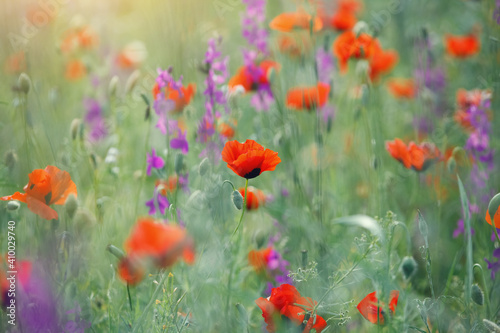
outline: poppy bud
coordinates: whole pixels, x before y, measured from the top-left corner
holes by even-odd
[[[370,71],[370,66],[367,60],[359,60],[356,65],[355,72],[358,77],[362,80],[364,81],[364,80],[367,76],[369,69]]]
[[[17,163],[18,158],[17,155],[14,150],[10,150],[6,152],[4,156],[4,162],[10,171],[14,168]]]
[[[260,229],[256,234],[255,236],[255,240],[257,244],[257,248],[261,248],[263,246],[266,239],[265,235],[264,234]]]
[[[476,284],[473,284],[471,288],[471,297],[473,301],[477,304],[482,306],[484,303],[484,294],[480,287]]]
[[[117,259],[121,260],[125,255],[124,252],[115,246],[110,244],[106,248],[107,251],[114,255]]]
[[[20,203],[18,201],[14,200],[7,202],[7,209],[11,211],[15,211],[15,210],[19,209],[20,205]]]
[[[139,70],[135,70],[128,78],[126,82],[125,89],[125,94],[130,94],[134,88],[140,76],[140,72]]]
[[[115,97],[116,95],[119,83],[119,79],[116,75],[112,77],[109,83],[108,89],[108,93],[110,97]]]
[[[199,165],[199,170],[198,168],[199,174],[200,176],[204,176],[209,170],[210,168],[210,164],[208,158],[204,158]]]
[[[239,210],[241,210],[243,206],[243,197],[239,191],[238,190],[234,190],[232,194],[232,200],[235,207]]]
[[[456,162],[454,157],[453,156],[449,158],[446,164],[447,166],[448,172],[453,173],[455,173],[456,167]]]
[[[403,258],[400,268],[400,272],[401,271],[405,279],[408,280],[416,273],[418,267],[417,263],[413,257],[411,256],[407,256]]]
[[[368,33],[369,29],[369,27],[367,23],[363,21],[359,21],[354,25],[353,30],[354,34],[355,32],[356,37],[360,37],[358,36],[362,33]]]
[[[452,157],[459,162],[467,160],[467,154],[463,148],[461,147],[455,147],[452,152]]]
[[[75,195],[74,194],[70,194],[67,198],[65,204],[65,209],[69,217],[72,219],[74,216],[78,207],[78,202]]]
[[[18,79],[18,87],[20,91],[26,94],[29,92],[31,85],[31,81],[28,75],[24,73],[21,73]]]
[[[498,193],[491,199],[488,206],[487,215],[489,215],[491,220],[495,221],[492,223],[495,224],[497,227],[498,218],[497,213],[500,207],[500,193]]]
[[[486,328],[488,329],[490,333],[500,333],[500,327],[495,323],[489,320],[485,319],[483,319],[483,323]]]
[[[183,169],[183,159],[184,155],[180,153],[176,155],[175,162],[174,161],[175,172],[179,175]]]
[[[76,139],[79,135],[80,132],[81,134],[82,127],[82,123],[81,119],[77,118],[75,118],[71,123],[70,128],[70,132],[72,140],[76,140]]]
[[[79,231],[81,231],[95,224],[95,219],[93,215],[89,212],[86,210],[78,209],[74,217],[74,222],[75,228]]]
[[[240,303],[238,303],[235,305],[241,317],[242,321],[246,323],[248,320],[248,315],[246,310],[242,304]]]
[[[423,237],[427,237],[428,235],[428,228],[427,224],[424,219],[420,212],[418,212],[418,222],[419,230],[420,232]]]

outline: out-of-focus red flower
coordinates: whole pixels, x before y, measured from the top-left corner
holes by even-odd
[[[18,74],[26,70],[26,66],[25,53],[24,51],[20,51],[10,55],[6,60],[4,64],[4,71],[8,74]]]
[[[307,333],[314,328],[316,332],[321,333],[326,328],[327,324],[325,320],[320,316],[312,312],[317,303],[310,298],[302,297],[295,287],[288,284],[282,284],[281,286],[272,289],[270,297],[267,299],[261,297],[255,301],[262,311],[262,315],[267,325],[268,332],[275,332],[281,325],[284,320],[290,320],[294,325],[298,326],[302,324],[307,314],[308,318],[307,322],[302,332]]]
[[[266,197],[264,193],[260,190],[251,186],[249,187],[248,188],[248,193],[246,199],[246,206],[247,210],[254,210],[265,203]],[[242,196],[245,197],[245,189],[240,187],[239,191]]]
[[[387,318],[388,314],[384,309],[384,305],[378,300],[376,296],[376,292],[372,292],[365,297],[358,305],[357,308],[363,317],[372,323],[381,325],[385,324],[385,318]],[[390,292],[389,310],[389,314],[392,315],[395,311],[397,304],[399,295],[399,291],[395,290]]]
[[[467,111],[471,106],[479,106],[483,101],[491,99],[491,90],[481,90],[477,89],[469,91],[462,89],[458,89],[456,95],[456,101],[458,108],[454,115],[454,120],[459,124],[466,130],[473,130],[470,117],[471,117],[471,113]],[[493,115],[489,109],[487,112],[489,120],[491,120]]]
[[[329,21],[330,25],[337,30],[342,31],[349,30],[353,28],[357,21],[356,14],[362,7],[361,3],[355,0],[339,0],[337,3],[337,9],[331,17]]]
[[[474,55],[479,52],[480,48],[480,42],[475,34],[471,34],[463,36],[447,35],[446,34],[445,39],[446,50],[449,55],[458,58],[466,58]]]
[[[29,209],[34,213],[45,219],[49,220],[58,218],[57,212],[49,206],[53,204],[58,205],[63,205],[70,194],[77,196],[77,189],[68,172],[61,170],[54,166],[48,166],[44,169],[37,169],[29,174],[29,182],[24,188],[25,193],[16,192],[13,195],[1,197],[0,200],[6,201],[17,200],[26,203]]]
[[[182,111],[186,105],[190,103],[196,91],[196,86],[194,83],[190,83],[187,87],[182,86],[180,90],[181,90],[182,95],[176,89],[172,89],[170,83],[165,92],[165,99],[171,100],[175,102],[175,107],[173,111],[178,113]],[[160,93],[159,85],[156,82],[152,91],[155,101]]]
[[[253,266],[255,270],[259,272],[264,270],[266,268],[271,256],[273,249],[272,247],[268,247],[260,250],[251,250],[248,255],[248,260],[251,266]]]
[[[387,81],[387,87],[389,91],[394,97],[402,99],[412,99],[416,96],[417,92],[417,87],[415,81],[412,79],[395,78]]]
[[[491,226],[493,222],[496,228],[500,228],[500,194],[496,194],[490,201],[487,209],[485,218],[487,222],[488,222]]]
[[[362,33],[357,36],[352,30],[344,32],[335,39],[332,46],[333,54],[338,59],[341,72],[345,73],[347,70],[348,60],[352,58],[359,59],[370,59],[375,53],[381,49],[380,45],[377,39],[365,33]]]
[[[68,80],[73,81],[79,80],[80,79],[86,75],[86,68],[82,61],[78,59],[76,59],[68,62],[66,66],[65,76]]]
[[[124,246],[127,253],[126,257],[122,258],[117,269],[121,278],[128,283],[133,284],[140,282],[144,273],[144,266],[149,260],[156,268],[165,268],[173,265],[181,256],[187,264],[193,264],[195,257],[193,241],[186,230],[177,225],[164,223],[163,221],[157,221],[149,217],[144,218],[140,218],[126,241]]]
[[[373,55],[369,60],[369,65],[370,70],[369,75],[372,82],[376,82],[379,79],[380,75],[384,74],[392,70],[398,61],[399,57],[397,52],[393,50],[384,50],[380,49],[375,51]]]
[[[269,25],[271,29],[283,32],[290,32],[296,29],[300,29],[309,30],[310,28],[311,20],[313,20],[313,31],[316,32],[322,29],[323,25],[322,20],[318,17],[313,17],[302,10],[297,12],[289,12],[283,13],[277,16],[271,21]]]
[[[147,57],[147,51],[145,45],[140,41],[135,41],[126,45],[121,52],[117,55],[116,60],[117,65],[122,68],[126,69],[138,67]]]
[[[279,34],[277,38],[277,44],[280,52],[288,55],[291,57],[299,57],[309,52],[312,48],[312,43],[309,34],[305,33],[285,34]]]
[[[228,139],[232,139],[234,137],[235,133],[235,128],[237,124],[237,123],[234,119],[233,121],[229,123],[225,122],[220,122],[217,127],[220,134],[221,135],[226,138]]]
[[[232,170],[238,175],[247,179],[255,178],[265,171],[273,171],[275,168],[281,161],[277,153],[269,149],[265,149],[259,144],[253,140],[246,140],[244,144],[235,140],[226,142],[222,152],[222,160],[227,163],[228,168]]]
[[[87,50],[92,48],[97,45],[98,39],[96,34],[90,27],[86,26],[82,26],[67,30],[66,32],[60,46],[63,53],[71,53],[76,52],[82,50]]]
[[[292,88],[288,91],[286,99],[286,104],[288,108],[299,110],[311,110],[316,107],[317,108],[324,106],[326,103],[330,89],[329,85],[325,83],[319,82],[317,86],[309,87],[298,87]]]
[[[400,139],[397,138],[393,141],[386,141],[386,150],[391,154],[391,156],[403,164],[407,168],[412,168],[417,171],[425,171],[431,164],[439,159],[441,155],[439,150],[431,143],[422,143],[418,145],[411,141],[408,146]]]
[[[167,180],[161,179],[156,180],[155,182],[155,186],[156,188],[161,187],[159,191],[163,196],[167,196],[167,194],[173,193],[177,189],[178,177],[177,175],[173,175],[167,178]]]

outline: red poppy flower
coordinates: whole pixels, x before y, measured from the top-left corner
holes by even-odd
[[[494,224],[497,229],[500,228],[500,194],[496,194],[490,201],[487,209],[485,219],[491,226],[494,221]],[[493,221],[492,219],[493,216]]]
[[[361,3],[355,0],[339,0],[338,3],[337,9],[331,18],[330,23],[332,27],[338,30],[344,31],[345,30],[349,30],[353,28],[357,21],[355,13],[361,9]]]
[[[54,166],[48,166],[44,169],[37,169],[29,174],[29,182],[24,188],[25,193],[17,192],[10,196],[1,197],[0,199],[5,201],[16,200],[26,203],[29,209],[34,213],[45,219],[49,220],[58,218],[57,212],[48,206],[54,204],[59,205],[63,205],[70,194],[77,196],[77,189],[68,172],[61,170]]]
[[[264,60],[257,66],[253,65],[240,67],[236,75],[231,78],[228,83],[228,88],[233,89],[238,86],[242,86],[246,92],[258,90],[256,89],[261,85],[269,85],[269,74],[272,69],[276,70],[280,67],[278,63],[270,60]]]
[[[341,72],[345,73],[347,70],[348,61],[350,58],[361,59],[370,59],[375,53],[381,49],[380,45],[377,39],[365,33],[361,33],[358,37],[351,29],[338,36],[333,43],[332,48],[334,56],[338,59]]]
[[[65,76],[68,80],[72,81],[76,81],[80,79],[86,75],[86,68],[82,61],[78,59],[74,59],[67,63],[66,67]]]
[[[412,168],[417,171],[425,171],[432,163],[440,158],[440,151],[431,143],[423,143],[418,145],[411,141],[408,146],[401,140],[397,138],[392,142],[386,142],[386,148],[393,158],[394,158],[403,164],[407,168]]]
[[[393,50],[388,50],[386,51],[381,49],[373,53],[372,57],[369,61],[370,70],[369,75],[372,82],[377,81],[381,75],[386,73],[392,70],[398,61],[399,56],[397,52]]]
[[[312,44],[310,36],[305,32],[301,34],[297,33],[292,35],[290,34],[282,34],[278,35],[277,40],[278,47],[281,52],[288,55],[292,57],[299,57],[309,52],[312,48]]]
[[[142,264],[137,260],[132,259],[128,257],[123,257],[120,261],[118,265],[118,273],[121,279],[126,282],[130,285],[135,285],[139,283],[142,279],[145,273],[145,270]]]
[[[254,210],[258,208],[259,206],[264,204],[266,200],[266,196],[265,195],[262,191],[251,186],[249,187],[248,188],[248,193],[246,197],[246,206],[247,210]],[[242,196],[245,197],[245,189],[240,187],[239,191]]]
[[[251,250],[248,255],[248,260],[250,264],[250,265],[254,267],[256,271],[261,271],[265,269],[266,268],[271,256],[273,250],[272,246],[267,248],[259,250]]]
[[[169,179],[166,180],[161,180],[159,179],[155,181],[155,186],[157,189],[160,185],[161,187],[159,191],[163,196],[167,196],[168,193],[173,193],[177,189],[178,175],[174,175],[167,178]]]
[[[25,55],[24,51],[19,51],[9,56],[6,60],[4,64],[4,69],[7,74],[17,74],[22,72],[26,70],[26,62]]]
[[[285,32],[290,32],[296,29],[301,29],[310,30],[311,19],[313,22],[313,31],[316,32],[322,29],[323,25],[322,21],[319,17],[315,17],[313,20],[312,16],[303,11],[297,12],[291,12],[283,13],[279,15],[272,20],[269,25],[271,29],[280,31]]]
[[[473,33],[468,35],[462,36],[446,35],[445,39],[446,49],[448,54],[454,57],[461,58],[466,58],[474,55],[479,52],[480,48],[480,43],[477,37]]]
[[[307,314],[309,318],[302,332],[307,333],[314,328],[319,333],[327,326],[326,322],[321,316],[311,313],[316,303],[309,298],[302,297],[295,287],[288,284],[282,284],[281,286],[272,289],[271,296],[267,299],[261,297],[255,301],[262,311],[262,315],[267,325],[268,332],[275,332],[277,327],[285,318],[291,321],[294,325],[298,326],[302,324]]]
[[[413,79],[406,79],[398,78],[396,79],[392,79],[387,82],[387,87],[389,91],[394,97],[402,99],[412,99],[416,96],[417,92],[417,87]]]
[[[259,144],[253,140],[246,140],[244,144],[235,140],[226,142],[222,152],[222,160],[227,163],[227,166],[237,174],[242,177],[248,179],[255,178],[265,171],[273,171],[275,168],[281,161],[277,153],[269,149],[265,149]]]
[[[176,225],[157,222],[151,218],[140,218],[137,223],[131,234],[125,243],[125,249],[130,258],[139,258],[148,257],[154,260],[157,267],[164,268],[170,266],[176,262],[180,256],[188,263],[194,263],[194,257],[193,241],[188,235],[186,230]]]
[[[165,99],[171,100],[175,102],[175,107],[173,111],[178,113],[182,111],[186,105],[190,103],[196,91],[196,85],[192,83],[186,87],[182,86],[180,89],[182,93],[181,95],[176,89],[172,89],[169,84],[169,86],[165,93]],[[159,85],[156,82],[152,91],[155,101],[160,93]]]
[[[311,110],[314,108],[321,107],[325,105],[327,100],[330,89],[329,85],[325,83],[320,82],[314,87],[296,87],[289,90],[287,94],[286,103],[287,107],[292,109],[301,110],[305,109],[307,110]]]
[[[68,30],[65,35],[61,43],[61,51],[64,53],[70,53],[78,51],[81,49],[89,49],[93,47],[97,44],[98,38],[94,31],[86,26]]]
[[[372,292],[365,297],[358,305],[357,308],[363,317],[372,323],[377,324],[377,323],[383,325],[385,322],[385,318],[387,318],[387,312],[383,308],[383,304],[378,300],[376,296],[376,292]],[[390,292],[389,310],[389,314],[392,315],[395,311],[397,304],[399,295],[399,291],[395,290]]]

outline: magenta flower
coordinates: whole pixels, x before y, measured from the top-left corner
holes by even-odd
[[[145,205],[150,208],[149,209],[148,214],[151,215],[156,215],[158,209],[162,216],[163,215],[164,215],[166,210],[170,205],[169,201],[168,201],[167,197],[163,196],[155,187],[153,198],[146,202]]]
[[[491,262],[484,258],[484,259],[487,263],[488,267],[487,268],[491,270],[491,279],[494,280],[496,272],[500,269],[500,261]],[[500,257],[500,248],[498,248],[493,251],[493,257],[497,258],[498,260]]]
[[[173,149],[181,150],[182,154],[186,155],[187,154],[189,150],[189,146],[188,142],[186,138],[186,132],[183,133],[180,129],[177,129],[177,137],[171,140],[170,143],[170,147]]]
[[[147,153],[147,175],[150,176],[151,174],[151,170],[152,168],[159,169],[163,168],[165,164],[164,160],[160,157],[156,155],[155,149],[152,149],[152,154]]]

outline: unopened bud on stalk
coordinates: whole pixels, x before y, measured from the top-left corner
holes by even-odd
[[[450,157],[446,163],[447,167],[449,173],[455,173],[456,167],[456,161],[454,157]]]
[[[111,98],[115,97],[118,89],[119,81],[119,77],[115,75],[115,76],[112,77],[109,83],[108,89],[108,93]]]
[[[235,305],[237,309],[241,316],[241,319],[245,322],[249,321],[248,320],[248,315],[246,310],[242,304],[238,303]]]
[[[485,319],[483,319],[483,323],[486,328],[488,329],[490,333],[500,333],[500,327],[495,323],[489,320]]]
[[[478,284],[473,284],[471,288],[471,297],[473,301],[477,304],[481,306],[484,304],[484,294],[480,287],[479,288]]]
[[[140,72],[139,70],[135,70],[128,78],[126,82],[125,89],[125,94],[130,94],[134,88],[140,76]]]
[[[17,163],[18,159],[17,155],[14,150],[10,150],[6,152],[4,156],[4,162],[10,171],[14,168]]]
[[[232,200],[235,207],[239,210],[241,210],[243,206],[243,197],[239,191],[238,190],[234,190],[232,194]]]
[[[106,248],[106,250],[116,257],[116,258],[120,260],[125,256],[124,252],[115,246],[110,244]]]
[[[412,256],[407,256],[403,258],[400,268],[401,273],[402,271],[403,277],[407,280],[409,280],[416,273],[418,266],[417,262],[415,260]]]
[[[81,209],[78,209],[74,217],[74,222],[75,228],[79,231],[81,231],[95,224],[95,219],[94,217],[89,211]]]
[[[21,73],[18,79],[18,87],[20,91],[26,94],[29,92],[31,85],[31,81],[29,77],[26,73]]]
[[[20,205],[18,201],[12,200],[7,203],[7,209],[11,211],[14,211],[20,208]]]
[[[261,248],[263,246],[266,239],[265,235],[264,234],[261,230],[256,231],[255,240],[257,244],[257,248]]]
[[[369,27],[367,23],[363,21],[358,21],[353,28],[353,31],[357,37],[362,33],[368,33],[369,29]]]
[[[81,119],[77,118],[75,118],[71,123],[70,127],[70,131],[72,140],[76,140],[79,135],[79,134],[82,129],[81,127],[82,123]]]
[[[210,164],[208,158],[205,158],[200,162],[199,167],[199,172],[200,176],[204,176],[209,170],[210,168]]]
[[[419,210],[418,215],[418,224],[420,232],[423,237],[427,237],[428,235],[428,228],[427,224],[424,219]]]
[[[67,213],[71,220],[73,218],[75,214],[78,207],[78,202],[76,197],[74,194],[70,194],[66,200],[65,205],[65,209]]]

